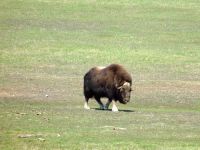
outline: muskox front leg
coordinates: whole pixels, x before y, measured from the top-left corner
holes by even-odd
[[[100,109],[104,109],[104,106],[99,97],[95,97],[95,98],[98,103],[100,107]]]
[[[108,109],[110,105],[110,104],[112,101],[112,99],[108,99],[108,100],[104,108],[104,109]]]
[[[113,113],[114,112],[118,112],[118,109],[116,105],[116,101],[114,100],[112,100],[113,105],[112,108]]]

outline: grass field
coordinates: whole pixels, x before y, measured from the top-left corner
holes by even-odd
[[[200,150],[200,16],[200,0],[170,0],[166,1],[156,0],[108,0],[1,0],[0,5],[0,150],[17,150],[70,149],[119,150],[196,150]],[[84,73],[94,66],[104,66],[113,63],[121,63],[133,75],[134,89],[130,103],[126,105],[117,104],[120,111],[116,113],[98,110],[97,102],[91,100],[89,104],[92,109],[88,111],[83,109],[84,99],[82,85]]]

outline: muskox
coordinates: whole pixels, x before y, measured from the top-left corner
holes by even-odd
[[[84,108],[87,109],[91,109],[88,105],[88,101],[89,99],[94,97],[100,106],[100,109],[108,109],[109,106],[111,102],[113,103],[112,110],[112,111],[116,112],[119,110],[116,106],[116,102],[118,101],[123,104],[125,104],[130,101],[132,81],[131,75],[124,69],[124,67],[118,64],[112,64],[106,67],[96,67],[92,68],[85,74],[84,79],[84,88],[83,86],[84,91],[85,101]],[[101,101],[101,97],[102,98],[108,98],[108,102],[104,105]]]

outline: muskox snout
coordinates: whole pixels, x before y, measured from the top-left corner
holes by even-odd
[[[124,99],[123,102],[125,104],[129,102],[131,100],[129,99]]]
[[[127,102],[131,101],[130,100],[130,93],[128,93],[128,95],[123,99]]]

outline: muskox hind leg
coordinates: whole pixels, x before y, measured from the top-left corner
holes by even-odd
[[[95,97],[96,100],[100,106],[100,110],[101,108],[103,111],[104,107],[104,106],[99,97]]]
[[[85,98],[84,108],[88,110],[91,108],[88,106],[88,102],[89,98]]]

